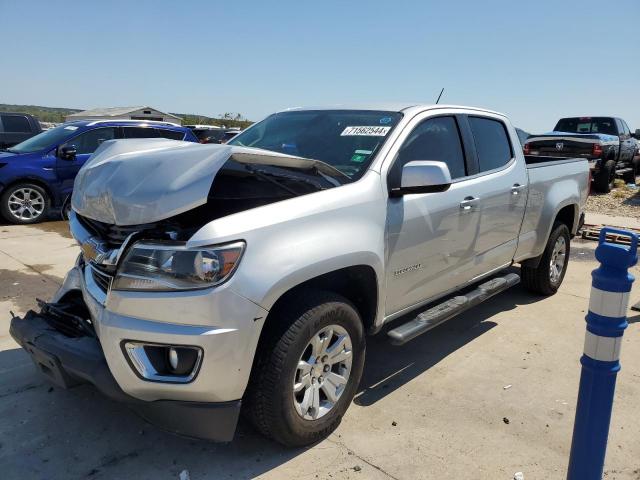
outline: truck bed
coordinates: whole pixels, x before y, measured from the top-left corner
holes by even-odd
[[[554,219],[563,205],[584,205],[589,191],[589,168],[587,159],[534,156],[525,156],[529,181],[527,204],[518,244],[515,261],[536,257],[543,252]],[[577,230],[577,221],[571,230],[572,235]]]

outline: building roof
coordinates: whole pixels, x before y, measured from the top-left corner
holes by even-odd
[[[152,107],[146,106],[131,106],[129,107],[121,107],[99,108],[92,109],[79,112],[68,115],[67,117],[72,117],[83,118],[89,116],[115,117],[141,110],[148,109],[154,110],[166,116],[181,120],[181,118],[173,114],[162,112]]]

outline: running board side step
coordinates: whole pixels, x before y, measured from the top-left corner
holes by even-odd
[[[428,331],[459,314],[477,305],[520,282],[520,276],[515,273],[510,273],[505,276],[494,278],[480,285],[475,289],[467,294],[454,297],[430,308],[419,314],[412,320],[395,328],[387,333],[393,345],[401,345]]]

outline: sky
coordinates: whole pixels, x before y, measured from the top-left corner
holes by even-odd
[[[165,111],[217,116],[225,112],[237,112],[254,121],[274,111],[295,106],[397,101],[433,103],[442,87],[446,88],[441,103],[478,106],[506,113],[517,126],[534,133],[551,130],[559,116],[613,115],[624,118],[632,130],[640,127],[640,0],[580,0],[336,1],[197,1],[136,0],[130,1],[0,0],[0,34],[3,38],[0,65],[0,102],[74,108],[146,105]]]

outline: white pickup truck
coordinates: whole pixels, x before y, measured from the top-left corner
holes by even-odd
[[[108,395],[129,405],[150,421],[173,432],[222,441],[232,440],[241,407],[260,432],[286,445],[307,445],[335,430],[358,388],[365,360],[366,335],[385,331],[393,344],[401,344],[519,282],[536,294],[551,295],[559,288],[567,268],[571,238],[577,230],[588,193],[587,160],[524,159],[514,127],[503,114],[476,108],[436,105],[372,105],[368,107],[296,109],[276,113],[246,130],[226,145],[201,145],[161,139],[106,141],[77,175],[69,227],[83,250],[52,301],[11,322],[11,334],[29,353],[40,371],[62,387],[88,381]],[[520,274],[504,271],[520,263]]]

